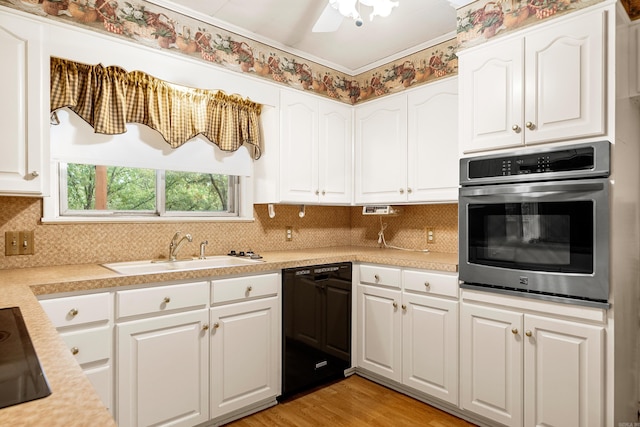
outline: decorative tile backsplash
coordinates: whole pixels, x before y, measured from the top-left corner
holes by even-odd
[[[0,197],[0,249],[5,247],[5,231],[34,230],[35,255],[7,256],[0,252],[0,269],[91,263],[99,263],[167,257],[169,241],[176,231],[193,234],[193,242],[182,247],[181,254],[185,256],[197,256],[200,242],[208,239],[207,255],[220,255],[232,250],[251,250],[258,252],[352,245],[363,246],[377,246],[380,223],[379,217],[362,216],[362,207],[307,206],[305,218],[298,217],[298,206],[276,205],[276,218],[269,218],[266,205],[254,205],[255,222],[130,223],[80,224],[41,224],[42,200],[38,198]],[[396,217],[382,217],[386,224],[385,237],[389,245],[418,249],[427,248],[431,251],[453,253],[457,252],[457,204],[402,206],[402,214]],[[434,228],[437,242],[426,245],[425,226]],[[293,241],[286,242],[285,230],[288,225],[293,229]]]

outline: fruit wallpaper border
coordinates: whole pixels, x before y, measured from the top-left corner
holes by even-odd
[[[167,50],[195,58],[238,72],[247,73],[291,87],[311,92],[347,103],[354,104],[448,76],[457,74],[456,38],[449,40],[356,76],[351,76],[322,65],[241,36],[149,2],[132,0],[0,0],[0,4],[23,11],[136,42],[154,48]]]
[[[483,43],[496,36],[501,35],[536,24],[543,20],[559,16],[599,3],[604,0],[479,0],[457,10],[457,34],[458,50],[477,45]],[[637,2],[640,7],[640,0],[626,0]]]

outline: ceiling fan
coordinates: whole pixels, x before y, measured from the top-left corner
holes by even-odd
[[[370,21],[376,16],[386,17],[391,13],[392,9],[399,5],[399,1],[385,0],[328,0],[328,3],[312,29],[312,32],[332,32],[337,30],[345,17],[353,19],[358,27],[363,25],[363,21],[360,14],[361,5],[374,8],[369,16]]]

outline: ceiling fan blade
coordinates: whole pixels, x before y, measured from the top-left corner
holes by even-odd
[[[340,26],[344,18],[341,14],[328,3],[312,29],[312,32],[333,32],[337,30]]]

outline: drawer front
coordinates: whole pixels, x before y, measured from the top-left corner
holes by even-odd
[[[116,293],[117,318],[159,313],[176,310],[196,308],[201,308],[206,306],[208,302],[208,282],[197,282],[175,285],[157,286],[149,288],[120,291]]]
[[[406,290],[430,294],[457,298],[459,289],[458,280],[458,275],[455,273],[415,271],[413,270],[404,270],[403,275],[404,290]]]
[[[67,345],[79,364],[81,365],[91,362],[111,359],[112,326],[104,326],[106,327],[88,329],[80,331],[63,333],[60,335]]]
[[[401,270],[398,268],[384,267],[372,265],[360,265],[360,282],[369,284],[380,285],[397,288],[400,288],[401,284]]]
[[[110,293],[93,294],[59,298],[44,300],[40,301],[41,305],[56,328],[61,328],[71,326],[82,325],[97,322],[108,322],[111,318],[111,297]]]
[[[253,298],[274,295],[279,293],[281,286],[280,274],[274,273],[264,275],[240,277],[227,279],[212,280],[212,304],[216,304]]]

